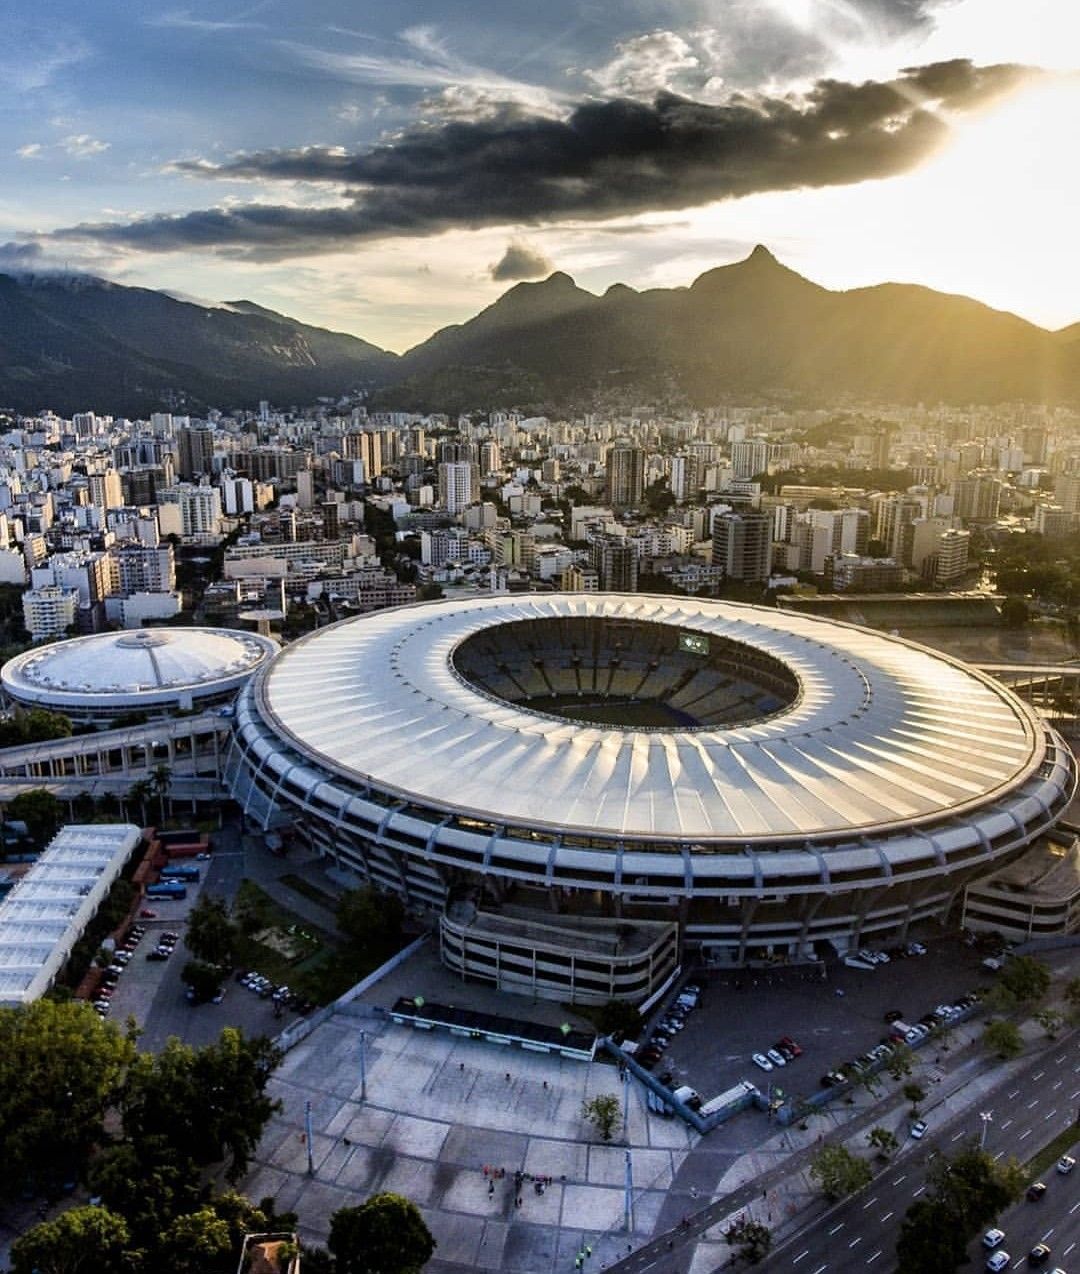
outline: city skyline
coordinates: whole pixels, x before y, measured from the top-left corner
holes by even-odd
[[[757,4],[639,0],[615,13],[595,5],[499,6],[415,3],[390,10],[319,0],[296,15],[274,0],[231,6],[144,4],[136,14],[114,5],[90,25],[79,5],[56,0],[34,9],[22,0],[0,21],[5,75],[0,104],[8,145],[0,155],[0,269],[73,269],[212,302],[243,297],[399,351],[486,305],[515,281],[564,270],[593,292],[619,281],[638,287],[679,285],[766,242],[787,264],[833,289],[895,279],[966,294],[1054,329],[1075,321],[1080,262],[1070,249],[1080,190],[1063,157],[1080,114],[1080,82],[1074,65],[1080,19],[1063,0],[1039,0],[1019,19],[1002,0],[773,0]]]

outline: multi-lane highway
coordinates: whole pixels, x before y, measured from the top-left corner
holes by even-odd
[[[909,1141],[887,1169],[862,1192],[836,1206],[825,1216],[771,1254],[769,1268],[789,1274],[847,1274],[867,1270],[883,1274],[895,1267],[894,1252],[901,1222],[908,1207],[926,1192],[925,1169],[931,1154],[955,1152],[964,1140],[983,1136],[984,1123],[978,1110],[973,1109],[935,1128],[933,1123],[922,1142]],[[1009,1156],[1029,1160],[1040,1147],[1069,1127],[1076,1127],[1080,1096],[1080,1061],[1073,1039],[1068,1045],[1042,1054],[995,1092],[985,1104],[993,1120],[985,1124],[985,1147],[997,1160]],[[1039,1203],[1022,1202],[1000,1220],[1013,1266],[1025,1262],[1028,1250],[1045,1236],[1053,1251],[1052,1261],[1068,1270],[1070,1259],[1080,1272],[1080,1169],[1064,1177],[1052,1169],[1043,1177],[1049,1189]],[[976,1253],[976,1270],[983,1259]]]

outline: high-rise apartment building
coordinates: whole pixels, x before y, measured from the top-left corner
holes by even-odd
[[[451,514],[462,512],[468,505],[479,499],[479,465],[467,461],[440,463],[438,470],[439,484],[439,503]]]
[[[213,470],[214,436],[213,426],[207,425],[195,425],[181,428],[178,434],[178,471],[181,479],[189,482],[200,476],[209,476]]]
[[[952,494],[954,498],[954,514],[964,520],[992,521],[998,518],[1003,484],[997,477],[984,473],[972,473],[964,477],[957,478],[952,485]]]
[[[629,446],[616,446],[609,452],[607,464],[608,498],[613,507],[619,508],[634,507],[642,502],[644,491],[644,468],[645,454],[642,449]]]
[[[638,557],[633,544],[623,537],[603,534],[593,537],[590,547],[591,564],[597,575],[599,591],[636,592],[638,579]]]
[[[769,577],[771,565],[771,534],[772,516],[767,512],[723,512],[714,519],[712,563],[722,569],[726,578],[744,581],[764,581]]]

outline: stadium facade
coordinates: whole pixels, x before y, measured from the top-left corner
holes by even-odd
[[[1057,734],[1006,687],[966,665],[909,642],[834,621],[734,603],[616,594],[551,594],[473,599],[399,608],[345,621],[295,642],[258,670],[239,695],[225,781],[250,818],[268,827],[288,822],[326,857],[438,917],[445,961],[462,972],[536,994],[578,999],[642,998],[662,983],[688,945],[721,962],[810,957],[824,942],[842,950],[872,939],[903,938],[914,921],[945,916],[966,885],[1023,853],[1062,816],[1077,787],[1072,755]]]

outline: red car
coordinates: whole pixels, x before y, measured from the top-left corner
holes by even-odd
[[[141,917],[150,919],[157,918],[157,912],[153,910],[144,908],[139,913]]]
[[[796,1041],[789,1036],[785,1036],[780,1039],[779,1044],[782,1048],[786,1049],[792,1053],[795,1058],[801,1056],[803,1051]]]

